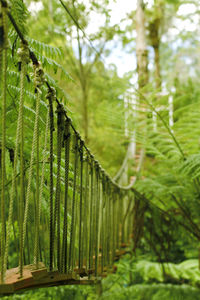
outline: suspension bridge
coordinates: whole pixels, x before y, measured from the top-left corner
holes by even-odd
[[[30,50],[28,43],[18,27],[9,9],[6,1],[1,0],[0,28],[1,32],[0,48],[1,84],[1,180],[1,239],[0,243],[1,257],[1,272],[0,295],[10,294],[29,288],[67,284],[93,284],[108,273],[114,271],[114,263],[124,251],[123,249],[129,244],[134,234],[136,240],[139,233],[136,227],[136,219],[141,217],[137,212],[139,195],[133,188],[125,189],[116,184],[104,170],[88,148],[71,121],[63,104],[57,98],[55,88],[48,82],[41,65],[33,51]],[[8,96],[9,75],[8,62],[10,53],[8,38],[8,19],[21,41],[21,45],[18,51],[19,80],[18,86],[19,96],[14,99],[17,109],[16,117],[10,118]],[[27,120],[27,102],[31,103],[29,110],[34,111],[34,117],[31,124]],[[33,94],[33,100],[28,101],[29,95],[25,88],[26,84],[32,84]],[[14,136],[9,136],[8,118],[14,129]],[[28,75],[31,71],[34,75],[32,79]]]

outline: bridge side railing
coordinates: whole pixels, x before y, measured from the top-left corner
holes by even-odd
[[[1,281],[6,282],[6,270],[18,266],[21,278],[24,274],[24,267],[33,263],[36,269],[41,268],[41,262],[51,271],[57,270],[61,273],[70,274],[74,272],[83,276],[100,276],[112,266],[118,250],[129,242],[133,227],[134,192],[124,190],[114,183],[92,154],[73,125],[63,104],[57,99],[55,89],[48,83],[41,65],[36,56],[29,48],[27,41],[20,31],[8,8],[6,1],[1,0],[1,15],[2,41],[0,55],[2,59],[1,80],[1,94],[2,102],[1,117],[2,121],[1,134]],[[13,72],[10,63],[11,51],[8,41],[7,15],[22,42],[18,52],[18,61],[19,71]],[[12,105],[16,106],[16,113],[10,117],[9,113]],[[13,86],[17,88],[14,100],[9,90],[14,90]],[[32,68],[34,78],[27,76]]]

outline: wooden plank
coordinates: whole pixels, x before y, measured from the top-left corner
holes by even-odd
[[[29,265],[24,267],[23,273],[23,277],[20,279],[19,272],[19,268],[14,268],[7,271],[6,275],[6,279],[4,284],[0,284],[0,295],[8,295],[13,294],[17,292],[35,288],[48,287],[62,285],[87,285],[96,284],[97,280],[95,279],[89,279],[84,276],[81,279],[78,273],[80,272],[83,276],[83,272],[85,272],[85,269],[77,270],[77,272],[72,272],[69,274],[64,274],[57,272],[59,271],[54,271],[48,272],[44,265],[40,264],[41,269],[35,269],[35,265]]]

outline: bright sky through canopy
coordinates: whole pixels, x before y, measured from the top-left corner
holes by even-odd
[[[169,37],[173,39],[182,31],[195,31],[199,23],[199,16],[196,12],[197,8],[194,4],[190,3],[185,3],[180,6],[177,13],[177,16],[174,20],[173,25],[169,30],[167,37],[163,36],[163,40],[167,40]],[[110,56],[106,58],[107,64],[115,64],[118,70],[118,74],[122,77],[125,72],[136,70],[136,56],[131,53],[127,53],[126,49],[122,49],[120,42],[116,40],[115,43],[115,47],[112,51]],[[110,0],[108,7],[110,11],[111,17],[111,26],[119,23],[123,30],[127,24],[130,24],[131,20],[126,18],[127,14],[136,9],[137,1],[129,0]],[[89,25],[86,30],[87,35],[93,34],[97,31],[100,26],[103,26],[105,19],[101,16],[96,13],[93,10],[90,14],[90,20]],[[33,2],[29,5],[29,9],[32,14],[37,14],[37,12],[43,8],[42,1]],[[146,4],[149,9],[153,4],[155,0],[147,0]],[[180,16],[188,16],[193,16],[183,20]],[[89,7],[89,1],[87,0],[82,1]]]

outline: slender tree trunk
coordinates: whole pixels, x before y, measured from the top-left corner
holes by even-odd
[[[145,16],[145,10],[144,1],[142,0],[137,0],[136,22],[136,31],[137,35],[136,40],[136,51],[137,61],[138,83],[138,88],[141,93],[144,93],[143,88],[147,86],[148,84],[149,79],[148,68],[148,55],[146,37]],[[138,165],[140,165],[139,169],[137,168],[140,171],[143,162],[145,149],[141,150],[136,144],[136,150],[135,161]],[[145,127],[140,129],[141,133],[143,131],[144,136],[146,136],[146,129]],[[137,162],[136,157],[138,155],[139,159]],[[145,117],[143,116],[139,117],[141,116],[138,117],[143,119]],[[140,100],[139,98],[137,101]]]
[[[145,16],[144,9],[144,4],[143,0],[137,0],[136,23],[136,31],[137,35],[136,40],[136,49],[137,63],[138,83],[138,87],[141,92],[144,87],[148,84],[148,56],[146,40]],[[119,181],[121,183],[125,181],[126,181],[126,177],[128,180],[128,170],[130,167],[129,165],[132,159],[134,161],[136,166],[138,162],[136,159],[137,153],[139,149],[138,148],[135,141],[136,137],[136,133],[135,129],[131,136],[131,140],[130,140],[126,156],[125,158],[126,162],[125,166]],[[132,102],[132,106],[133,116],[135,116],[136,112],[137,100],[132,98],[131,100]],[[138,172],[134,170],[134,173]],[[140,150],[139,153],[141,152]]]
[[[49,2],[49,13],[52,20],[53,18],[53,5],[52,0],[47,1]]]
[[[156,89],[160,91],[161,89],[161,80],[160,61],[160,54],[159,50],[160,46],[160,38],[159,34],[160,24],[160,18],[155,18],[149,25],[149,36],[151,44],[154,50],[154,59],[155,75],[155,79]]]
[[[159,52],[160,44],[160,30],[161,20],[163,16],[164,8],[164,4],[159,1],[154,0],[154,12],[155,16],[151,22],[150,22],[148,27],[149,31],[149,36],[151,44],[154,50],[154,59],[155,73],[155,77],[156,89],[159,91],[161,91],[161,83],[162,83],[160,67],[160,50]]]
[[[88,141],[88,97],[88,82],[87,77],[88,75],[84,66],[82,58],[82,51],[83,51],[80,38],[79,29],[80,28],[76,27],[77,34],[78,50],[79,58],[78,56],[79,66],[79,76],[80,84],[82,92],[82,120],[84,135],[84,139],[87,144]],[[73,0],[72,1],[72,2],[74,10],[74,15],[77,20],[77,17],[75,5],[75,1]]]
[[[83,123],[84,137],[86,144],[88,141],[88,100],[87,81],[87,74],[86,74],[82,60],[82,49],[80,41],[79,31],[77,27],[77,38],[78,42],[79,58],[80,77],[80,82],[82,93],[82,103],[83,111],[82,109]]]
[[[82,93],[83,97],[82,95],[83,103],[83,120],[84,132],[84,136],[85,142],[88,142],[88,97],[87,88],[85,84],[83,87],[82,85]]]
[[[128,175],[130,161],[133,161],[134,158],[136,153],[136,138],[135,129],[131,132],[130,136],[130,140],[124,160],[120,169],[117,175],[116,174],[116,179],[120,178],[119,179],[119,184],[124,186],[130,184],[130,181]],[[130,115],[130,113],[135,120],[136,116],[136,100],[134,96],[133,95],[133,90],[130,95],[126,95],[124,99],[125,117],[125,135],[128,139],[129,134],[128,131],[128,119]]]
[[[54,17],[53,8],[53,2],[54,1],[50,0],[48,2],[48,7],[49,15],[51,19],[51,23],[50,21],[48,30],[50,35],[54,35],[54,30],[53,15]]]
[[[136,42],[136,47],[137,65],[138,79],[138,83],[139,89],[142,89],[148,82],[148,54],[146,42],[145,21],[144,4],[143,0],[137,0],[136,22],[136,31],[137,35]]]
[[[147,85],[149,80],[148,71],[148,55],[146,39],[145,15],[145,8],[143,0],[137,0],[136,23],[136,31],[137,35],[136,40],[136,51],[137,61],[138,83],[138,88],[141,93],[147,92],[143,90]],[[136,143],[136,149],[134,158],[135,162],[138,166],[135,172],[137,177],[140,172],[143,163],[145,150],[143,146],[138,146]],[[139,224],[137,219],[138,217],[136,210],[133,219],[133,251],[136,255],[137,240],[140,238],[141,232],[137,232],[135,229],[135,224]],[[139,129],[142,134],[146,137],[146,126]],[[143,120],[145,116],[139,116],[139,119]],[[144,210],[141,221],[143,221],[143,215],[146,211]],[[137,101],[138,105],[141,99],[139,98]],[[136,158],[138,154],[139,159],[137,162]],[[139,203],[138,205],[140,205],[140,201]]]
[[[155,75],[156,85],[156,89],[160,91],[161,89],[161,85],[162,81],[161,78],[160,63],[159,45],[158,45],[154,47],[154,55],[155,71]]]

